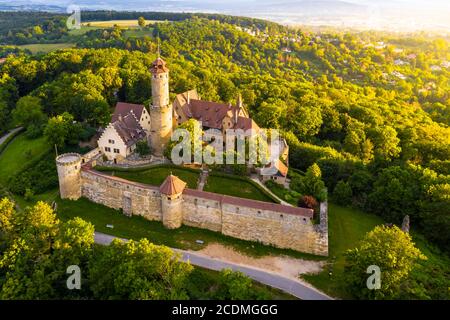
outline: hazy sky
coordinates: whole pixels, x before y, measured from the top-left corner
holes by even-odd
[[[376,29],[406,30],[431,29],[438,29],[450,32],[450,0],[27,0],[14,0],[0,0],[0,4],[19,5],[42,4],[66,7],[70,4],[76,4],[82,8],[95,9],[118,10],[188,12],[213,12],[262,18],[268,19],[282,23],[289,24],[328,25],[351,27],[362,27]]]

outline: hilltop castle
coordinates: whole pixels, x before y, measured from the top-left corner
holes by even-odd
[[[327,209],[321,206],[320,224],[313,224],[313,210],[234,197],[187,188],[186,183],[170,174],[160,186],[152,186],[121,179],[95,170],[96,161],[102,155],[111,160],[119,161],[134,152],[137,143],[143,140],[149,142],[154,155],[161,157],[171,138],[173,128],[192,118],[201,121],[204,129],[212,128],[224,131],[225,129],[259,130],[258,126],[248,115],[239,97],[236,105],[216,103],[201,100],[196,91],[192,90],[178,95],[173,104],[169,104],[169,71],[164,61],[160,57],[152,63],[152,101],[148,113],[145,106],[119,102],[112,117],[112,121],[105,129],[98,141],[99,147],[82,156],[74,153],[60,155],[56,159],[61,198],[76,200],[82,197],[103,205],[120,210],[127,216],[138,215],[150,220],[161,221],[166,228],[173,229],[185,225],[212,230],[233,237],[320,255],[328,255],[328,238]],[[286,179],[287,167],[280,161],[276,161],[277,174],[272,174],[272,179],[276,181]]]
[[[111,161],[120,162],[134,152],[139,141],[146,140],[150,144],[153,155],[159,157],[163,156],[165,149],[170,141],[173,129],[190,119],[196,119],[201,123],[204,130],[211,129],[218,129],[224,134],[227,129],[239,129],[244,131],[251,130],[257,134],[261,129],[249,115],[239,94],[235,105],[201,100],[196,90],[191,90],[177,95],[173,103],[170,103],[169,94],[169,70],[164,60],[158,57],[152,64],[150,69],[151,75],[152,100],[148,113],[144,105],[119,102],[116,106],[111,122],[104,131],[98,141],[99,150]],[[277,160],[274,164],[277,171],[269,176],[262,176],[263,180],[270,179],[284,185],[287,174],[288,168],[282,161]],[[286,163],[288,162],[288,146],[284,139],[280,139],[279,143],[281,159]]]
[[[321,205],[320,224],[313,224],[313,210],[229,196],[187,188],[186,183],[177,177],[170,174],[160,186],[153,186],[130,181],[106,174],[95,170],[95,160],[99,152],[92,152],[82,156],[72,153],[59,155],[56,159],[61,199],[67,199],[76,200],[82,197],[114,209],[120,210],[127,216],[141,216],[147,220],[160,221],[166,228],[174,229],[184,225],[210,230],[240,239],[254,241],[281,248],[286,248],[319,255],[328,255],[328,229],[326,205]]]

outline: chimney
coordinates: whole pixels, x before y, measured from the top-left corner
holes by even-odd
[[[119,114],[118,119],[120,121],[122,121],[123,120],[122,115],[123,114]]]
[[[189,106],[190,102],[190,93],[191,92],[187,91],[187,103]]]

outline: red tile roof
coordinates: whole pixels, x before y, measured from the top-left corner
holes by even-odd
[[[186,183],[177,177],[171,174],[165,180],[161,185],[160,187],[160,191],[162,194],[169,195],[179,194],[183,192],[186,186]]]
[[[131,111],[133,111],[134,115],[139,119],[140,119],[144,108],[144,106],[140,104],[134,104],[122,102],[118,102],[116,105],[114,113],[112,116],[112,118],[111,122],[114,122],[118,120],[120,114],[123,117],[129,113]]]
[[[129,146],[133,145],[137,142],[145,138],[146,134],[144,130],[139,123],[132,110],[128,114],[123,117],[119,117],[116,121],[111,124],[115,129],[126,145]]]
[[[188,118],[193,118],[199,121],[201,121],[203,126],[208,128],[221,129],[223,128],[223,120],[226,116],[230,117],[233,122],[232,129],[241,129],[246,130],[253,129],[258,130],[259,128],[257,124],[250,118],[243,116],[245,114],[242,109],[239,108],[230,104],[219,103],[194,99],[190,99],[189,104],[186,103],[183,107],[183,111]]]

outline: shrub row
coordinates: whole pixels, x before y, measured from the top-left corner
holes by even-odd
[[[54,155],[50,152],[35,159],[31,162],[20,172],[11,177],[8,183],[9,190],[14,194],[23,195],[29,190],[34,194],[41,194],[58,186],[58,180],[55,161],[54,160]]]

